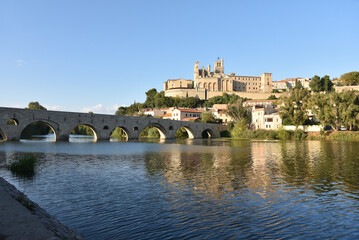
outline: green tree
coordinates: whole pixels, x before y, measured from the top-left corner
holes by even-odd
[[[271,95],[266,99],[271,100],[276,100],[278,98],[274,95]]]
[[[298,126],[304,124],[304,123],[307,118],[308,102],[310,95],[309,91],[306,89],[297,89],[293,88],[295,89],[290,89],[290,91],[285,95],[281,97],[282,102],[282,106],[280,108],[280,115],[283,120],[283,122],[288,121],[296,126],[297,130]]]
[[[342,75],[341,74],[340,81],[343,85],[358,85],[359,83],[359,72],[355,71],[347,73],[346,73]]]
[[[299,82],[297,78],[295,81],[295,87],[293,88],[298,89],[302,89],[303,87],[300,81]]]
[[[35,101],[37,102],[31,102],[27,105],[29,106],[25,108],[27,109],[38,110],[47,110],[46,108],[39,104],[39,102]]]
[[[153,88],[149,90],[145,93],[147,97],[146,98],[146,102],[145,100],[144,106],[150,108],[154,108],[155,106],[155,97],[157,93],[157,90],[154,88]]]
[[[207,112],[203,112],[201,117],[201,121],[205,123],[213,123],[217,122],[215,118],[212,113],[213,112],[208,111]]]
[[[116,115],[122,115],[120,116],[126,115],[126,110],[127,108],[122,106],[120,107],[119,107],[115,114]]]
[[[322,87],[322,91],[329,92],[332,90],[333,84],[328,75],[325,75],[322,79],[323,86]]]
[[[315,75],[312,79],[309,85],[310,87],[313,92],[323,92],[321,91],[329,92],[332,90],[333,84],[328,75],[323,76],[325,77],[320,78],[319,76]]]
[[[341,124],[345,126],[350,130],[354,130],[356,128],[357,122],[359,115],[359,97],[352,91],[344,91],[339,94],[341,99],[340,98],[341,102],[339,106],[339,110],[340,114]]]
[[[323,85],[320,77],[316,75],[312,78],[312,79],[309,85],[310,89],[314,92],[321,92],[322,90],[322,85]]]
[[[334,130],[338,130],[342,123],[343,122],[351,123],[350,118],[350,114],[354,114],[349,112],[345,113],[345,109],[347,110],[349,102],[347,100],[343,100],[347,97],[345,93],[332,92],[327,94],[322,94],[318,93],[313,95],[310,102],[311,104],[311,109],[318,118],[323,125],[330,125]]]
[[[240,100],[239,98],[235,104],[228,104],[226,112],[234,121],[237,124],[241,122],[241,120],[243,124],[243,121],[247,123],[248,127],[249,126],[250,116],[251,118],[250,112],[248,108],[243,106],[244,99],[243,101],[242,97]]]

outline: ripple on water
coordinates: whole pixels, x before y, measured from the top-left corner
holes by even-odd
[[[54,144],[26,143],[0,145],[0,160],[3,165],[12,160],[19,154],[26,151],[39,152],[39,163],[36,176],[32,180],[16,178],[5,168],[0,168],[0,174],[27,194],[32,199],[66,224],[89,239],[122,239],[126,238],[147,239],[238,239],[256,239],[261,238],[292,239],[353,238],[358,237],[359,219],[358,215],[359,203],[359,155],[355,147],[349,142],[345,144],[326,142],[269,142],[231,141],[194,141],[172,142],[163,144],[142,142],[80,143],[59,143]]]

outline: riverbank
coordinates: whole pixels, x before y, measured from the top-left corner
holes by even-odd
[[[13,240],[11,239],[17,240],[38,239],[36,240],[49,239],[53,240],[58,239],[82,239],[73,231],[59,222],[56,218],[50,215],[38,205],[30,200],[26,195],[19,191],[12,185],[2,178],[0,176],[0,239]]]
[[[359,131],[336,131],[314,132],[303,132],[302,130],[292,131],[283,129],[275,130],[266,130],[262,129],[256,130],[244,130],[238,127],[234,127],[230,132],[232,138],[237,139],[257,139],[266,140],[264,139],[271,140],[334,140],[355,141],[359,141]]]

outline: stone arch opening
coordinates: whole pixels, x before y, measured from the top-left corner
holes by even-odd
[[[203,139],[213,138],[214,135],[212,130],[208,129],[204,130],[201,134]]]
[[[0,128],[0,142],[6,141],[7,140],[6,136],[2,131]]]
[[[211,91],[212,89],[212,84],[210,82],[208,85],[208,90]]]
[[[207,89],[207,83],[204,83],[203,88],[206,89]]]
[[[129,137],[129,132],[125,127],[119,126],[112,130],[111,134],[110,135],[110,141],[128,141]]]
[[[201,83],[198,83],[198,88],[201,88]]]
[[[142,130],[139,136],[141,138],[156,138],[165,139],[166,137],[166,131],[164,127],[158,124],[151,124]]]
[[[18,120],[14,118],[10,118],[7,122],[7,125],[18,125],[19,123],[19,121]]]
[[[55,129],[50,123],[43,121],[36,121],[27,125],[21,132],[20,136],[20,140],[29,140],[46,141],[55,142],[56,140],[56,133]]]
[[[216,83],[213,83],[213,91],[217,91],[216,87]]]
[[[79,124],[73,128],[69,136],[69,141],[72,142],[96,142],[97,140],[97,132],[94,127],[88,124]]]
[[[176,132],[175,136],[177,137],[175,138],[182,139],[186,139],[186,138],[190,139],[194,139],[194,135],[192,130],[188,127],[183,127],[179,128]]]

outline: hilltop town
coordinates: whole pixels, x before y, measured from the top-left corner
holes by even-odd
[[[163,91],[159,92],[155,89],[146,92],[147,98],[146,102],[142,105],[138,103],[133,105],[128,108],[120,107],[116,114],[122,115],[127,114],[135,114],[160,118],[185,121],[194,121],[213,122],[232,125],[241,121],[241,117],[236,115],[230,107],[245,108],[249,114],[246,120],[248,129],[255,130],[261,129],[270,130],[276,130],[280,129],[291,130],[301,129],[306,132],[319,132],[331,126],[335,129],[354,128],[343,120],[332,125],[329,121],[323,119],[323,113],[318,111],[317,103],[313,102],[316,97],[315,93],[325,93],[325,97],[331,94],[337,94],[337,98],[343,97],[346,92],[359,90],[358,81],[358,71],[345,74],[339,79],[332,79],[328,76],[300,77],[286,79],[273,82],[272,73],[264,73],[259,76],[239,75],[232,73],[226,74],[224,70],[224,59],[216,59],[213,70],[210,65],[200,68],[197,60],[194,65],[194,79],[168,79],[164,84]],[[295,119],[290,115],[298,115],[300,105],[303,105],[302,119]],[[299,91],[297,94],[300,99],[285,101],[290,98],[294,90]],[[356,117],[359,112],[359,106],[355,105],[352,115]],[[289,113],[284,112],[286,108],[298,108]],[[356,99],[341,101],[349,104]]]

